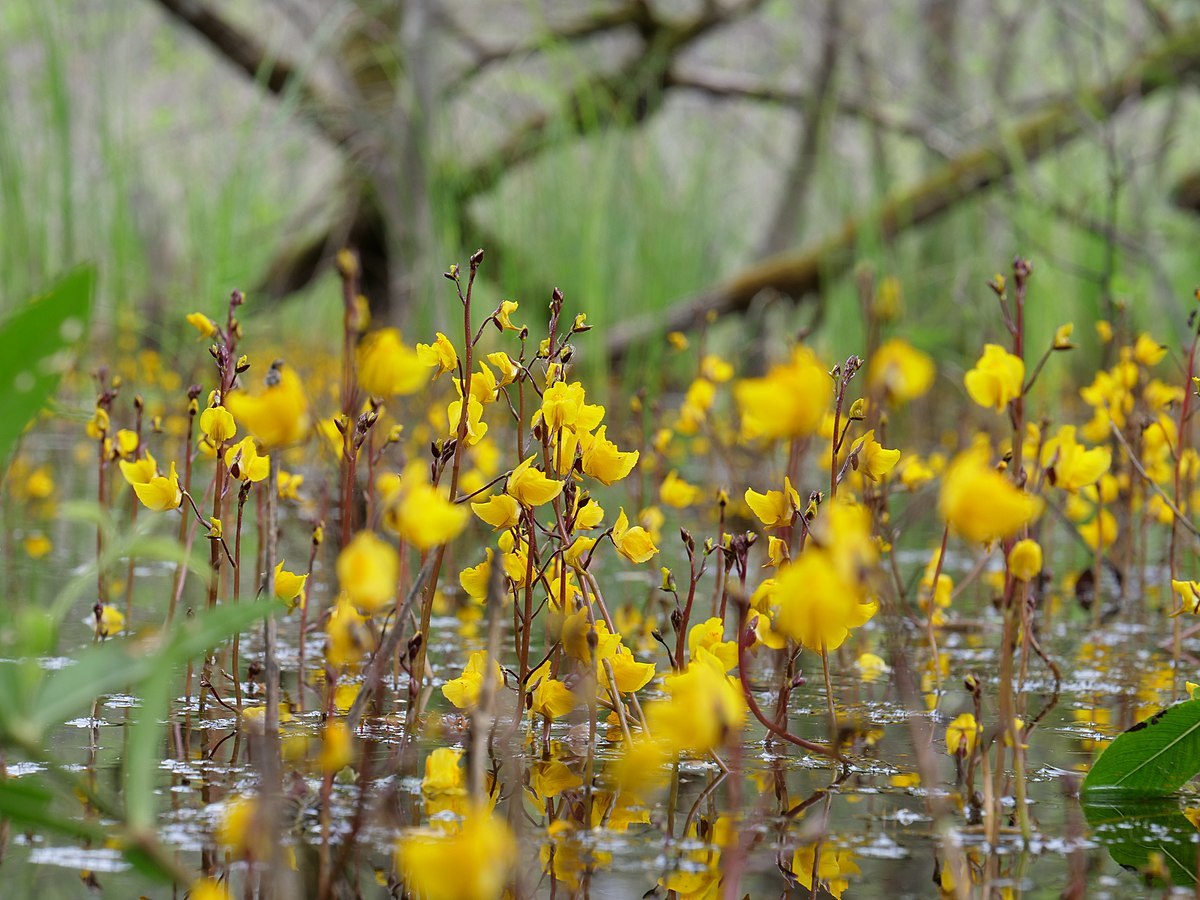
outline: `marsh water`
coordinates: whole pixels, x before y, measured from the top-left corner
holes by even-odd
[[[998,616],[983,603],[975,615],[955,617],[936,634],[944,681],[936,711],[911,710],[894,672],[864,679],[854,660],[865,649],[889,659],[889,639],[899,638],[930,692],[936,689],[924,630],[899,618],[886,630],[881,619],[862,631],[835,659],[834,685],[852,762],[843,770],[765,739],[761,729],[750,725],[741,746],[739,785],[711,760],[682,760],[676,782],[644,807],[571,833],[569,846],[556,839],[556,880],[546,873],[549,848],[534,849],[547,832],[526,827],[521,887],[540,896],[630,898],[683,886],[679,896],[718,896],[702,877],[711,863],[713,825],[722,814],[739,814],[745,858],[741,889],[754,897],[809,896],[810,890],[790,876],[795,848],[815,848],[837,862],[824,886],[848,897],[925,897],[952,890],[953,877],[942,874],[950,853],[974,896],[1132,896],[1148,889],[1145,872],[1155,866],[1192,891],[1197,845],[1186,796],[1141,809],[1083,806],[1077,796],[1078,781],[1105,742],[1125,727],[1181,697],[1187,662],[1175,679],[1163,625],[1099,625],[1073,599],[1047,593],[1041,641],[1062,672],[1056,696],[1051,671],[1034,659],[1027,671],[1028,794],[1035,837],[1026,844],[1015,828],[1003,828],[998,846],[989,846],[959,782],[961,769],[945,751],[945,725],[955,714],[972,709],[960,673],[974,673],[984,681],[984,697],[994,694]],[[195,678],[191,693],[178,695],[160,763],[160,834],[195,869],[214,858],[213,830],[226,798],[252,788],[257,776],[248,753],[250,742],[231,713],[210,702],[205,721],[197,717]],[[343,771],[330,798],[334,835],[347,833],[363,790],[369,813],[360,830],[359,889],[364,897],[388,897],[396,829],[423,821],[420,764],[429,749],[461,740],[456,718],[436,694],[423,736],[406,748],[399,707],[368,719],[364,727],[373,769],[362,786]],[[132,870],[115,847],[87,846],[56,836],[7,827],[0,864],[0,895],[7,897],[182,897]],[[119,793],[119,765],[134,696],[101,697],[90,712],[67,723],[57,732],[57,758]],[[319,776],[295,774],[287,785],[288,813],[283,842],[294,846],[303,872],[305,848],[320,841]],[[454,676],[483,637],[452,614],[433,622],[438,682]],[[526,769],[544,753],[540,727],[523,760],[498,761],[502,803],[523,795],[525,823],[543,823]],[[820,739],[828,725],[819,667],[791,697],[791,727],[799,734]],[[588,728],[579,715],[550,729],[554,758],[581,774],[589,748]],[[283,728],[292,741],[317,734],[321,717],[314,694]],[[295,707],[297,612],[283,620],[285,681]],[[9,778],[38,778],[42,766],[11,757],[6,763]],[[595,747],[597,770],[614,753],[601,728]],[[260,650],[257,632],[244,635],[243,652],[252,663]],[[919,779],[922,752],[937,771],[936,784]],[[310,632],[308,660],[318,659],[323,634]],[[557,803],[579,802],[582,787],[564,790]],[[696,874],[695,893],[670,875]],[[771,660],[761,657],[754,663],[766,684]],[[73,664],[67,656],[42,660],[50,668]],[[652,588],[634,581],[625,587],[643,597]],[[246,876],[244,863],[230,869],[235,884]]]

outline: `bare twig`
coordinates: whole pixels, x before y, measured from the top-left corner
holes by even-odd
[[[1200,70],[1200,24],[1193,24],[1138,58],[1109,81],[1081,92],[1073,98],[1050,101],[995,139],[963,153],[915,185],[892,195],[872,215],[848,218],[836,232],[800,252],[778,254],[750,266],[727,281],[652,315],[630,318],[611,329],[607,347],[610,360],[618,360],[638,344],[656,333],[693,328],[710,314],[744,311],[761,291],[773,289],[797,298],[820,290],[827,281],[846,272],[852,264],[854,250],[861,235],[867,231],[886,238],[940,216],[961,201],[1008,177],[1014,169],[1054,150],[1079,136],[1094,120],[1111,116],[1127,101],[1150,94]]]
[[[817,165],[819,153],[833,108],[835,78],[842,43],[840,10],[842,6],[841,0],[827,0],[822,28],[822,50],[815,77],[813,90],[807,104],[802,109],[801,135],[792,165],[788,172],[780,198],[762,241],[761,254],[765,256],[784,251],[794,240]]]
[[[1110,421],[1110,429],[1124,450],[1132,465],[1147,485],[1153,489],[1172,513],[1176,521],[1195,536],[1200,538],[1200,529],[1188,519],[1171,498],[1146,471],[1142,464],[1133,452],[1125,438],[1115,424]]]

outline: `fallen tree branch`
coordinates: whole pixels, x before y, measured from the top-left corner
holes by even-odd
[[[158,6],[207,42],[219,55],[249,78],[258,81],[272,94],[278,96],[294,91],[307,118],[333,143],[339,145],[353,144],[360,133],[339,110],[344,110],[345,104],[324,90],[305,73],[304,69],[276,52],[272,52],[255,38],[201,0],[151,0]]]
[[[667,87],[693,91],[716,99],[742,100],[800,109],[813,101],[809,92],[790,86],[765,84],[739,76],[724,73],[672,70],[667,73],[665,82]],[[931,135],[932,127],[905,120],[863,100],[839,95],[834,100],[834,107],[839,114],[852,118],[856,118],[889,131],[929,144],[933,142]]]
[[[706,6],[703,12],[683,23],[666,22],[647,13],[633,21],[643,41],[642,50],[615,71],[590,78],[570,92],[557,109],[530,118],[484,160],[451,174],[457,185],[456,192],[462,202],[489,191],[506,172],[538,155],[561,141],[562,125],[567,123],[575,131],[615,124],[644,121],[660,108],[669,83],[668,75],[677,58],[686,50],[712,31],[749,15],[761,7],[765,0],[745,0],[733,9]]]
[[[643,0],[636,0],[627,5],[608,10],[602,10],[580,20],[536,34],[531,40],[498,47],[488,47],[477,38],[471,27],[458,22],[444,6],[437,13],[439,22],[447,32],[469,48],[474,57],[470,64],[451,81],[446,90],[447,97],[457,95],[474,79],[495,64],[521,58],[558,43],[581,41],[628,27],[644,28],[650,17],[650,11]]]
[[[749,266],[725,282],[662,311],[615,324],[608,334],[607,351],[610,361],[618,361],[634,347],[663,332],[696,328],[711,312],[718,315],[745,310],[762,290],[774,290],[797,299],[820,290],[827,281],[842,275],[853,265],[853,254],[861,235],[875,233],[886,239],[940,216],[960,201],[1010,176],[1016,167],[1058,149],[1085,131],[1092,121],[1112,116],[1125,102],[1146,96],[1200,70],[1200,23],[1193,23],[1143,54],[1109,82],[1081,91],[1072,98],[1051,101],[1005,130],[998,139],[965,152],[909,188],[894,194],[869,216],[847,218],[837,231],[806,249],[774,255]]]

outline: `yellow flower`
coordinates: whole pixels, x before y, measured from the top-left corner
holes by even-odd
[[[140,443],[137,433],[127,429],[120,429],[116,436],[116,449],[119,455],[124,458],[128,458],[134,454],[138,448]]]
[[[192,883],[188,896],[190,900],[233,900],[232,895],[224,885],[211,878],[202,878]]]
[[[459,709],[470,709],[477,704],[483,686],[483,682],[489,660],[486,649],[472,653],[461,675],[446,682],[441,689],[443,696]],[[504,683],[502,672],[498,663],[491,660],[495,682],[498,689]]]
[[[1196,614],[1200,608],[1200,583],[1193,581],[1173,580],[1171,582],[1172,589],[1179,595],[1182,604],[1180,610],[1172,615],[1177,615],[1182,612]]]
[[[452,371],[457,367],[458,361],[456,350],[444,333],[438,332],[435,341],[432,345],[417,343],[416,352],[421,363],[428,367],[436,368],[435,378],[440,377],[441,374]]]
[[[1012,536],[1040,515],[1044,501],[1020,490],[1002,475],[987,465],[983,456],[978,451],[968,451],[960,456],[946,472],[939,499],[939,508],[944,519],[967,540],[980,543]]]
[[[779,567],[790,560],[790,551],[787,542],[778,537],[770,536],[768,539],[768,561],[763,567]]]
[[[706,378],[697,378],[689,386],[679,412],[679,417],[676,426],[680,432],[689,435],[697,433],[701,425],[706,421],[708,412],[711,408],[715,399],[715,385]]]
[[[611,485],[627,476],[639,460],[639,451],[620,451],[615,443],[607,439],[606,432],[607,426],[601,426],[586,444],[582,457],[583,472],[606,485]]]
[[[563,482],[549,478],[539,470],[532,468],[532,464],[535,457],[531,456],[515,468],[507,480],[505,491],[525,507],[536,507],[551,501],[562,492]]]
[[[396,853],[396,866],[408,892],[425,900],[497,900],[502,894],[517,857],[518,845],[510,827],[502,820],[481,807],[468,811],[459,830],[448,833],[428,830],[415,830],[404,833],[398,841]]]
[[[724,622],[718,617],[713,617],[692,627],[688,634],[688,647],[691,658],[698,658],[701,649],[713,655],[718,660],[724,672],[736,667],[738,660],[738,647],[736,641],[724,641]]]
[[[473,393],[468,399],[467,412],[466,433],[464,439],[467,446],[474,446],[487,434],[489,425],[482,421],[483,406]],[[457,436],[462,414],[462,401],[461,397],[447,405],[448,436]]]
[[[268,455],[259,453],[255,439],[248,436],[227,449],[224,456],[225,464],[232,475],[240,480],[255,483],[263,481],[269,475],[270,459]],[[281,496],[285,496],[282,476],[279,489]]]
[[[618,644],[616,652],[607,659],[612,668],[617,692],[622,693],[631,693],[640,690],[655,676],[656,664],[638,662],[630,651],[622,644]],[[608,684],[607,671],[600,665],[601,683]]]
[[[889,400],[895,403],[905,403],[924,395],[931,386],[936,372],[934,363],[930,357],[901,338],[892,338],[879,346],[868,363],[868,384],[872,391],[882,391]]]
[[[373,639],[366,627],[367,617],[359,612],[351,601],[343,595],[335,603],[326,624],[326,632],[328,640],[326,651],[326,662],[335,668],[357,665],[364,653],[373,648]]]
[[[583,567],[586,558],[596,543],[598,539],[582,536],[575,538],[565,551],[564,556],[565,562],[570,566]]]
[[[1057,351],[1072,350],[1075,346],[1072,342],[1071,338],[1073,331],[1073,323],[1066,323],[1055,330],[1052,344],[1052,348]]]
[[[734,371],[733,367],[730,363],[718,356],[710,353],[705,355],[701,361],[701,372],[706,380],[716,383],[723,383],[728,381],[733,377]]]
[[[952,756],[968,757],[973,753],[978,737],[982,730],[972,713],[963,713],[958,716],[947,726],[946,735],[947,753]]]
[[[772,627],[771,618],[768,612],[757,611],[750,619],[753,628],[755,641],[752,646],[756,648],[761,645],[773,650],[781,650],[787,646],[787,638]],[[736,649],[736,643],[731,640],[730,644]]]
[[[281,470],[278,474],[278,497],[282,500],[299,500],[299,490],[304,481],[304,475],[297,473],[291,473]],[[264,457],[255,457],[261,459]]]
[[[974,368],[967,372],[964,381],[969,395],[980,406],[992,408],[998,412],[1002,412],[1009,402],[1019,396],[1022,390],[1025,371],[1024,361],[995,344],[986,344],[982,355]]]
[[[409,464],[401,475],[382,478],[378,485],[382,503],[384,525],[408,543],[422,550],[449,543],[465,529],[471,514],[464,506],[451,502],[427,480],[427,468],[415,462]]]
[[[157,511],[164,511],[177,508],[181,505],[183,496],[180,487],[175,463],[171,462],[168,476],[155,475],[144,483],[132,483],[133,488],[138,498],[147,508]]]
[[[125,618],[122,612],[110,604],[106,604],[101,607],[100,615],[95,618],[94,626],[97,634],[101,637],[110,637],[122,631],[125,625]]]
[[[620,636],[609,632],[606,623],[598,618],[593,625],[588,615],[589,609],[585,606],[562,618],[560,634],[563,648],[569,656],[582,661],[590,661],[592,651],[588,637],[594,629],[596,639],[595,658],[599,662],[614,655],[620,643]],[[561,610],[563,605],[559,602],[556,606]],[[552,578],[552,583],[558,580]]]
[[[196,329],[202,339],[206,339],[210,338],[218,332],[218,326],[209,317],[199,312],[194,312],[186,316],[186,321]]]
[[[587,404],[585,400],[585,392],[581,382],[568,383],[556,382],[548,387],[544,393],[541,411],[543,421],[548,430],[553,431],[566,427],[576,431],[585,431],[589,432],[598,426],[604,415],[605,410],[602,406]]]
[[[877,603],[860,601],[860,588],[841,573],[831,554],[818,547],[807,549],[789,564],[780,568],[772,595],[777,611],[772,617],[772,628],[817,652],[827,652],[839,648],[852,629],[866,623],[877,611]]]
[[[723,672],[713,656],[691,661],[684,672],[664,677],[663,687],[669,699],[648,703],[645,708],[649,729],[656,742],[662,742],[667,753],[687,752],[703,753],[721,746],[731,737],[735,738],[745,722],[746,706],[740,686]]]
[[[495,529],[506,529],[515,526],[520,518],[520,505],[516,499],[508,494],[496,494],[484,501],[477,501],[470,504],[473,511],[481,520],[490,525]]]
[[[1095,324],[1095,329],[1101,342],[1106,344],[1112,341],[1114,336],[1113,328],[1110,322],[1106,320],[1098,320]]]
[[[619,553],[632,562],[636,564],[644,563],[659,552],[647,530],[640,526],[629,527],[628,520],[622,506],[612,532],[612,539]]]
[[[501,302],[496,314],[496,318],[501,330],[507,330],[520,331],[523,326],[514,325],[511,321],[511,315],[516,312],[519,306],[518,301],[505,300]]]
[[[236,425],[233,417],[228,410],[223,407],[211,407],[204,410],[200,416],[200,428],[211,444],[219,446],[234,436],[236,432]]]
[[[147,484],[156,476],[158,471],[156,461],[152,455],[147,452],[143,458],[131,461],[121,460],[118,463],[122,475],[128,484],[132,485]]]
[[[548,660],[530,674],[531,696],[530,712],[544,716],[549,719],[559,718],[568,714],[575,708],[575,696],[562,681],[550,677],[550,664]]]
[[[264,848],[263,836],[255,832],[254,825],[257,818],[258,804],[257,797],[242,795],[230,799],[222,810],[214,834],[217,843],[225,850],[240,856],[259,856]]]
[[[576,461],[577,452],[581,450],[581,438],[590,440],[591,436],[565,429],[557,431],[553,434],[551,450],[552,467],[547,470],[547,474],[561,478],[565,477],[571,473]]]
[[[356,355],[359,382],[365,392],[375,397],[386,398],[396,395],[410,395],[419,391],[428,379],[428,369],[414,350],[404,344],[401,333],[396,328],[386,328],[366,335],[358,347]]]
[[[36,532],[28,535],[24,538],[22,545],[25,552],[31,559],[40,559],[50,553],[53,548],[51,540],[44,534],[40,532]]]
[[[931,467],[915,456],[905,456],[900,468],[899,477],[900,481],[908,490],[913,491],[933,480],[935,474]]]
[[[353,735],[343,721],[330,720],[326,726],[322,738],[322,745],[318,760],[318,764],[325,773],[336,773],[352,763],[354,758]]]
[[[869,683],[876,681],[890,670],[885,661],[875,653],[865,652],[858,657],[857,664],[862,680]]]
[[[1118,529],[1115,517],[1106,510],[1100,510],[1097,516],[1090,522],[1079,526],[1078,533],[1092,550],[1103,549],[1107,548],[1116,540]]]
[[[357,533],[337,559],[337,573],[340,585],[354,605],[371,614],[382,611],[391,605],[396,590],[399,573],[399,555],[393,546],[368,530]]]
[[[900,451],[896,449],[885,449],[875,438],[875,432],[872,428],[864,434],[854,445],[853,450],[858,452],[858,470],[871,480],[877,480],[888,473],[893,469],[900,457]]]
[[[742,416],[742,437],[749,440],[761,437],[769,439],[808,436],[817,430],[832,400],[832,383],[826,370],[808,347],[798,346],[793,350],[790,363],[774,366],[764,378],[742,380],[735,385],[734,394]]]
[[[660,486],[659,495],[660,500],[666,505],[681,509],[685,508],[694,504],[699,500],[703,493],[701,489],[689,483],[677,475],[676,471],[672,470],[668,474]]]
[[[1063,426],[1054,437],[1047,441],[1043,448],[1041,461],[1043,466],[1052,467],[1052,483],[1072,493],[1083,487],[1094,484],[1111,467],[1111,450],[1106,447],[1098,447],[1088,450],[1075,440],[1076,428],[1072,426]]]
[[[274,592],[277,599],[287,602],[291,608],[304,589],[308,576],[290,572],[283,570],[284,560],[275,566]]]
[[[468,596],[479,601],[486,599],[490,581],[493,552],[491,548],[487,548],[484,560],[475,566],[464,568],[459,575],[459,583]]]
[[[1162,411],[1172,404],[1182,402],[1185,393],[1181,386],[1168,384],[1158,379],[1152,379],[1146,385],[1143,391],[1143,396],[1149,406],[1156,412]]]
[[[1028,539],[1023,539],[1014,544],[1008,555],[1008,562],[1009,570],[1014,577],[1023,581],[1031,581],[1041,572],[1043,564],[1043,555],[1041,546],[1035,541]]]
[[[792,861],[792,872],[801,886],[810,892],[814,892],[813,878],[814,872],[818,880],[831,895],[839,900],[850,885],[846,875],[859,874],[861,870],[853,860],[853,855],[851,849],[836,849],[827,843],[802,845],[794,851]]]
[[[100,440],[106,435],[110,425],[110,418],[107,411],[101,407],[96,407],[93,416],[89,421],[86,427],[86,432],[89,438],[96,440]]]
[[[791,525],[800,507],[800,497],[792,486],[789,478],[785,475],[783,491],[770,491],[760,493],[748,488],[743,496],[749,507],[767,528],[779,528]]]
[[[460,764],[463,756],[463,750],[457,748],[441,747],[435,749],[426,757],[423,777],[421,783],[421,793],[426,797],[463,793],[466,788],[464,772]]]
[[[272,365],[265,379],[266,387],[259,393],[251,395],[241,391],[232,392],[224,400],[226,406],[236,419],[268,449],[282,448],[301,441],[307,434],[310,426],[308,403],[301,380],[291,367],[277,363]]]
[[[504,351],[487,354],[487,360],[500,372],[500,378],[496,384],[498,389],[514,382],[522,370],[517,363]]]
[[[487,404],[496,401],[499,384],[494,374],[484,361],[479,362],[479,371],[475,373],[471,380],[470,387],[470,395],[481,404]],[[461,385],[456,382],[456,386],[461,394]]]
[[[1168,348],[1154,340],[1149,333],[1141,333],[1136,341],[1133,350],[1133,357],[1141,366],[1149,368],[1160,362],[1166,354]]]
[[[560,760],[552,758],[535,762],[530,768],[529,777],[529,789],[536,798],[543,800],[557,796],[565,791],[580,787],[583,779]]]

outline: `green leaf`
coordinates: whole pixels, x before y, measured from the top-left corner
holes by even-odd
[[[78,655],[76,663],[51,674],[43,683],[39,699],[31,706],[34,711],[30,724],[41,731],[60,724],[76,712],[85,708],[97,697],[155,677],[180,666],[188,660],[212,648],[264,616],[278,605],[272,601],[265,600],[249,603],[227,604],[197,613],[193,618],[177,622],[154,653],[145,640],[132,638],[115,639],[87,649]]]
[[[228,604],[203,613],[178,625],[163,648],[148,661],[150,677],[144,679],[141,691],[142,702],[130,731],[125,760],[126,812],[129,824],[135,831],[152,830],[156,817],[155,783],[157,779],[160,745],[169,711],[171,695],[177,686],[175,676],[186,660],[211,648],[269,613],[277,605],[269,601]]]
[[[174,628],[167,644],[153,665],[160,666],[178,666],[190,659],[212,648],[224,640],[243,631],[255,622],[282,608],[283,604],[272,599],[264,599],[249,602],[227,603],[209,610],[198,612],[191,618],[178,623]]]
[[[56,795],[35,777],[0,779],[0,817],[8,818],[22,825],[87,840],[103,841],[105,837],[104,829],[100,825],[59,815],[51,810]]]
[[[171,695],[176,687],[175,670],[168,668],[160,671],[158,675],[145,681],[141,693],[141,703],[129,733],[124,762],[126,815],[128,823],[137,832],[153,830],[156,809],[154,786],[159,774],[160,744],[166,719],[169,713]]]
[[[40,732],[58,725],[87,708],[99,696],[113,692],[145,677],[146,660],[135,658],[131,652],[132,639],[118,639],[88,648],[75,655],[75,662],[49,674],[42,683],[39,696],[31,706],[32,715],[30,724]]]
[[[112,535],[105,538],[105,549],[98,563],[93,559],[60,590],[50,606],[50,615],[57,621],[63,619],[80,599],[94,592],[97,566],[106,569],[123,559],[144,559],[184,564],[206,584],[211,577],[212,571],[200,550],[194,550],[189,554],[184,546],[173,538],[144,533],[140,530],[128,535]],[[85,511],[96,504],[74,504],[75,511]],[[153,528],[153,524],[138,527]]]
[[[92,266],[82,266],[71,271],[58,281],[45,296],[34,299],[0,323],[0,465],[5,465],[25,428],[52,397],[75,349],[85,335],[90,316],[95,274]]]
[[[1082,789],[1085,793],[1119,793],[1149,797],[1162,797],[1176,792],[1200,771],[1200,700],[1189,700],[1174,705],[1135,725],[1120,735],[1102,752],[1084,781]]]
[[[1089,797],[1083,801],[1083,809],[1093,836],[1105,847],[1115,862],[1128,869],[1145,870],[1151,862],[1151,854],[1157,854],[1162,860],[1175,885],[1191,885],[1196,883],[1196,829],[1180,809],[1179,802],[1173,798]]]

